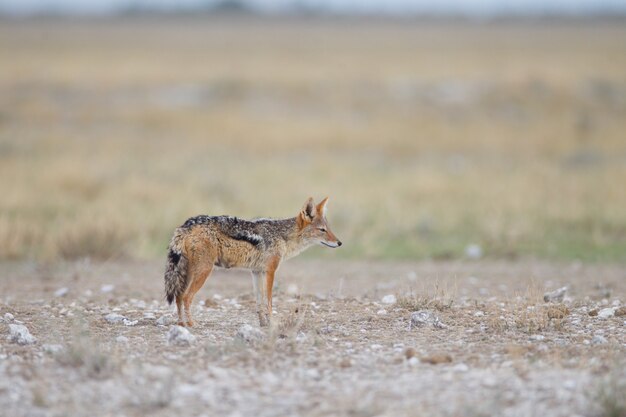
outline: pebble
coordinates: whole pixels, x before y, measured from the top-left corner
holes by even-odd
[[[431,326],[435,328],[442,329],[448,327],[441,322],[439,318],[435,314],[430,311],[426,310],[420,310],[422,311],[413,312],[411,315],[410,324],[410,328],[413,326],[420,327],[427,326]]]
[[[453,371],[458,372],[466,372],[469,370],[469,366],[464,363],[459,363],[452,367],[452,369]]]
[[[62,287],[55,291],[54,295],[57,297],[62,297],[68,294],[69,290],[67,287]]]
[[[184,346],[188,346],[194,343],[197,338],[192,334],[185,328],[177,325],[171,326],[168,332],[167,337],[168,344],[173,345]]]
[[[104,318],[107,322],[112,323],[119,323],[124,321],[128,319],[122,315],[115,313],[108,313]]]
[[[21,345],[28,345],[36,343],[36,338],[31,335],[27,327],[23,325],[17,324],[9,324],[9,335],[7,339],[14,343]]]
[[[236,337],[248,343],[253,343],[263,339],[264,333],[259,329],[248,324],[243,324],[237,331]]]
[[[106,284],[101,286],[100,291],[103,293],[108,293],[112,292],[115,288],[115,286],[111,284]]]
[[[483,256],[483,251],[481,247],[477,244],[469,244],[465,249],[465,255],[470,259],[479,259]]]
[[[546,292],[543,297],[545,302],[559,302],[563,301],[565,295],[568,289],[568,287],[566,286],[550,292]]]
[[[391,294],[387,295],[386,294],[383,298],[382,296],[381,302],[384,304],[395,304],[397,301],[397,299],[395,295]]]
[[[42,350],[46,353],[51,354],[55,354],[61,352],[63,349],[62,345],[56,344],[46,344],[42,345]]]
[[[171,320],[171,319],[168,315],[164,315],[157,319],[156,321],[156,325],[158,325],[163,326],[168,325]]]
[[[483,317],[485,315],[483,311],[477,311],[474,313],[474,317]]]
[[[377,311],[377,315],[385,315],[387,314],[387,310],[383,309],[381,309]]]
[[[608,341],[604,336],[598,335],[594,335],[592,339],[591,343],[595,345],[603,344],[607,344],[608,342]]]
[[[610,308],[605,308],[599,311],[598,313],[598,317],[602,319],[606,319],[614,316],[615,314],[616,309],[614,308],[608,307]]]
[[[14,319],[14,315],[10,313],[5,313],[4,316],[4,321],[9,322],[13,321]]]
[[[450,354],[446,353],[436,353],[429,356],[423,357],[422,356],[421,361],[426,363],[433,364],[449,363],[452,362],[452,357]]]

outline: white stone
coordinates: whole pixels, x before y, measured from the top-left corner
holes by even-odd
[[[591,342],[593,344],[607,344],[608,342],[608,341],[604,336],[598,335],[594,335]]]
[[[387,310],[383,309],[381,309],[377,311],[377,315],[385,315],[387,314]]]
[[[384,304],[395,304],[397,300],[396,296],[392,294],[388,294],[390,295],[384,295],[386,296],[382,297],[381,302]]]
[[[598,318],[605,319],[609,318],[614,316],[616,309],[614,308],[604,308],[598,312]]]
[[[483,256],[483,251],[481,247],[477,244],[469,244],[465,249],[465,255],[470,259],[479,259]]]
[[[16,324],[9,324],[9,335],[7,339],[15,343],[22,345],[28,345],[36,343],[36,338],[30,334],[29,330],[24,325]]]
[[[568,287],[566,286],[550,292],[546,292],[544,295],[544,301],[547,302],[559,302],[563,301],[565,295],[568,289]]]
[[[67,287],[62,287],[55,291],[54,295],[57,297],[62,297],[68,294],[69,290]]]
[[[237,332],[236,337],[246,342],[251,343],[256,342],[260,340],[264,337],[264,333],[259,329],[248,324],[244,324],[239,328]]]
[[[4,314],[4,319],[6,322],[10,322],[14,320],[14,315],[8,312]]]
[[[103,293],[108,293],[112,292],[115,288],[116,287],[112,284],[106,284],[101,286],[100,291]]]
[[[125,318],[123,321],[123,324],[127,326],[135,326],[138,322],[138,320],[130,320]]]
[[[104,318],[107,322],[112,323],[119,323],[125,321],[123,320],[127,320],[125,316],[115,313],[108,313]]]
[[[411,314],[410,325],[410,329],[414,326],[419,327],[428,326],[432,326],[435,328],[442,329],[448,327],[441,322],[439,318],[435,314],[430,311],[426,310],[422,310],[420,311],[414,312]]]
[[[158,319],[156,320],[156,324],[159,325],[164,326],[169,324],[171,320],[171,318],[167,315],[163,315]]]
[[[452,370],[456,372],[467,372],[469,369],[468,365],[467,365],[464,363],[458,363],[452,367]]]
[[[485,315],[484,312],[480,311],[476,311],[474,314],[474,317],[483,317]]]
[[[299,289],[297,285],[292,283],[287,286],[287,294],[292,295],[296,295],[299,293]]]
[[[42,345],[42,350],[46,353],[51,354],[55,354],[61,352],[63,349],[62,345],[56,344],[46,344]]]
[[[170,327],[167,336],[167,340],[170,345],[188,346],[194,343],[197,338],[192,334],[185,328],[180,326],[175,325]]]

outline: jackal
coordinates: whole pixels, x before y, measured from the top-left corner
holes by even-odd
[[[326,208],[328,196],[315,206],[312,198],[308,199],[297,216],[285,219],[268,219],[264,218],[245,220],[230,216],[211,216],[201,215],[190,218],[182,225],[176,229],[170,243],[165,272],[165,291],[168,304],[176,300],[179,325],[193,326],[193,321],[190,307],[194,296],[201,288],[215,266],[226,268],[242,268],[251,270],[260,326],[268,326],[272,312],[272,291],[275,273],[282,261],[293,257],[314,244],[320,244],[335,249],[343,244],[330,230],[326,217]],[[186,313],[186,322],[182,316]]]

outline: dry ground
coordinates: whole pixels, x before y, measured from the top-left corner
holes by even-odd
[[[537,262],[447,262],[397,263],[293,260],[280,271],[276,301],[275,326],[255,338],[254,331],[237,336],[245,323],[257,328],[249,276],[243,272],[218,270],[198,295],[195,310],[198,325],[191,330],[197,339],[192,346],[168,345],[167,336],[171,324],[157,325],[159,318],[173,319],[173,311],[162,302],[162,263],[133,263],[1,264],[0,318],[11,312],[38,339],[35,345],[21,346],[4,339],[10,318],[0,325],[0,415],[13,416],[138,416],[142,415],[309,416],[461,416],[623,416],[626,411],[626,316],[605,318],[591,315],[593,310],[622,305],[626,297],[626,272],[623,267]],[[446,327],[410,327],[411,310],[432,310]],[[562,303],[544,303],[542,293],[565,285],[570,289]],[[103,318],[112,311],[127,317],[130,325],[108,322]],[[384,304],[382,297],[396,294],[397,303]]]

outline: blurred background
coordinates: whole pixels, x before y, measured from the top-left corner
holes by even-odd
[[[330,197],[328,219],[344,245],[339,251],[312,250],[306,256],[369,259],[539,258],[543,259],[624,262],[626,253],[626,2],[609,0],[509,1],[448,0],[437,2],[417,0],[366,1],[348,0],[151,1],[1,0],[0,21],[0,260],[25,260],[162,258],[173,229],[194,214],[294,217],[307,197]]]

